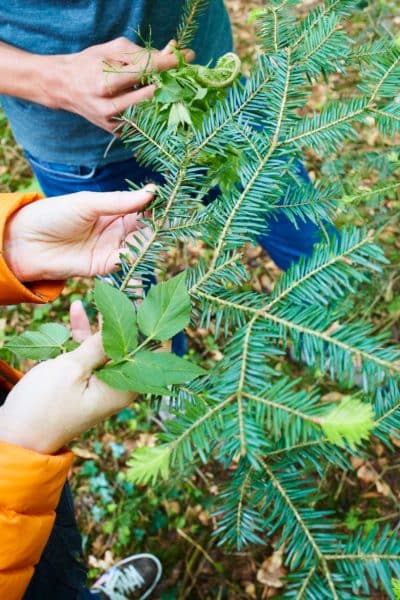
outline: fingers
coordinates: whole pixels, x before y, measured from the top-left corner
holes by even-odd
[[[161,54],[169,54],[173,53],[174,49],[177,48],[177,42],[174,38],[167,43],[167,45],[161,50]]]
[[[77,342],[82,342],[91,336],[91,332],[90,323],[86,312],[81,301],[76,301],[71,304],[70,311],[70,319],[72,334],[73,339]]]
[[[178,65],[178,58],[175,53],[162,51],[160,52],[155,52],[153,55],[153,63],[155,68],[159,71],[167,70],[174,68]],[[195,54],[192,50],[189,49],[181,51],[181,53],[187,62],[191,62],[195,56]]]
[[[104,96],[119,96],[124,92],[131,89],[134,84],[143,82],[143,78],[147,75],[155,71],[161,71],[171,69],[178,66],[178,58],[174,51],[177,45],[176,41],[172,40],[160,51],[140,47],[126,40],[122,40],[124,51],[118,53],[118,55],[105,59],[104,64],[105,79],[104,86]],[[186,62],[191,62],[195,57],[195,53],[190,49],[185,49],[180,51]],[[138,100],[130,103],[136,103],[142,100]]]
[[[79,202],[79,206],[83,213],[89,213],[92,218],[103,216],[122,216],[137,212],[142,211],[145,207],[153,198],[156,192],[157,188],[154,184],[150,184],[140,190],[136,191],[98,192],[84,192],[78,193],[76,201]]]
[[[104,352],[100,332],[89,337],[83,342],[79,348],[70,353],[70,356],[78,363],[84,378],[86,378],[90,376],[94,370],[104,365],[108,360]]]
[[[151,84],[132,91],[123,94],[111,100],[112,104],[112,115],[108,118],[112,119],[117,116],[121,115],[127,108],[133,105],[136,105],[146,100],[149,100],[153,98],[156,88],[156,84]],[[116,124],[115,121],[111,121],[111,126],[115,129]]]
[[[104,63],[103,74],[104,72],[104,78],[103,85],[100,89],[102,97],[115,97],[120,95],[120,94],[133,89],[134,85],[140,82],[143,76],[143,70],[140,66],[132,65],[121,65],[117,66],[111,63]]]

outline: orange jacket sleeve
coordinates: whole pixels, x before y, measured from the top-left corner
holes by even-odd
[[[23,596],[49,537],[55,518],[55,510],[74,455],[67,451],[51,456],[41,454],[0,441],[0,599],[20,600]],[[24,302],[44,303],[54,300],[63,289],[63,282],[34,282],[27,284],[20,283],[9,268],[2,253],[5,227],[8,219],[18,210],[28,203],[40,200],[41,196],[35,193],[0,194],[0,305]],[[0,386],[8,391],[17,381],[20,376],[17,371],[0,361]]]
[[[0,598],[10,600],[18,600],[22,598],[49,537],[55,518],[55,510],[74,455],[67,451],[54,455],[44,455],[0,441]]]
[[[64,283],[59,281],[49,282],[34,282],[27,284],[23,284],[13,275],[6,262],[3,255],[4,232],[7,221],[14,213],[25,205],[35,201],[40,200],[41,196],[36,193],[4,193],[0,195],[0,305],[10,304],[14,304],[22,302],[45,303],[54,300],[60,293],[63,287]]]

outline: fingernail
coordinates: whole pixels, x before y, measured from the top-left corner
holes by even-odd
[[[155,184],[148,184],[144,189],[144,191],[149,193],[154,194],[157,192],[158,188]]]
[[[165,53],[172,53],[173,47],[174,49],[177,45],[177,43],[175,39],[173,39],[169,41],[163,49],[162,52]]]
[[[192,61],[195,57],[195,53],[194,51],[190,49],[185,49],[187,50],[182,50],[182,54],[186,60],[187,61]]]

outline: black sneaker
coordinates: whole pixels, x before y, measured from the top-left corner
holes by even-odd
[[[162,571],[162,567],[158,558],[150,554],[137,554],[122,560],[106,571],[96,582],[91,590],[91,593],[98,595],[100,600],[143,600],[150,597],[161,577]]]

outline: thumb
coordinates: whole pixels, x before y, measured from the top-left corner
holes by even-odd
[[[131,192],[127,191],[89,193],[84,193],[80,194],[80,202],[83,209],[89,209],[93,216],[124,215],[143,210],[148,203],[152,200],[158,188],[154,184],[150,184],[140,190]]]
[[[101,333],[99,332],[89,337],[83,342],[79,348],[70,353],[71,358],[79,364],[85,377],[89,377],[94,370],[104,365],[108,360],[104,352],[102,342]]]
[[[91,335],[91,331],[89,319],[83,305],[83,303],[79,300],[72,302],[70,309],[70,319],[72,335],[73,339],[78,342],[82,342],[87,339]]]

